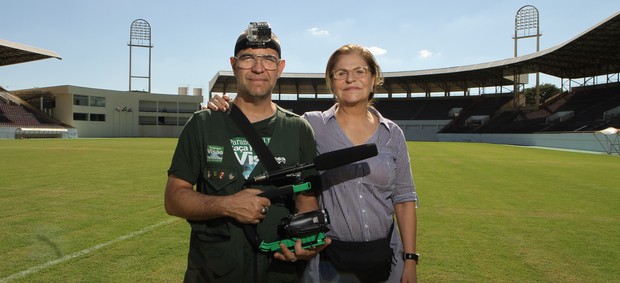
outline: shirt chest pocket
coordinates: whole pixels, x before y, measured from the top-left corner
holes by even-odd
[[[239,186],[230,186],[236,182],[243,181],[244,179],[240,172],[234,168],[207,166],[207,168],[204,168],[202,172],[202,179],[206,185],[207,193],[210,194],[224,195],[233,193],[241,187]],[[233,191],[228,191],[232,189]]]

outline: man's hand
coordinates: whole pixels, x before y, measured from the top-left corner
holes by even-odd
[[[268,208],[271,204],[268,198],[257,196],[263,191],[256,189],[245,189],[237,193],[226,197],[226,201],[222,205],[226,211],[225,214],[233,218],[238,222],[244,224],[257,224],[264,219]]]
[[[214,111],[226,111],[228,110],[230,106],[229,102],[231,102],[230,98],[228,95],[224,94],[223,96],[219,94],[215,94],[209,101],[207,105],[202,107],[204,109],[210,109]]]
[[[317,254],[331,243],[331,239],[326,237],[325,240],[325,244],[320,246],[312,247],[305,249],[302,246],[302,240],[298,239],[294,247],[294,252],[290,251],[285,245],[281,243],[280,245],[282,252],[274,252],[274,258],[279,260],[284,261],[294,262],[298,260],[307,260],[311,259],[317,255]]]

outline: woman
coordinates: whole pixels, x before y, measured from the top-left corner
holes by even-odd
[[[409,157],[403,132],[395,123],[383,117],[372,105],[375,87],[382,84],[381,71],[372,53],[359,45],[348,44],[341,47],[332,54],[326,66],[325,79],[336,98],[336,104],[326,111],[314,111],[305,113],[303,117],[309,121],[315,132],[318,154],[366,143],[376,143],[379,155],[361,162],[326,171],[322,174],[323,188],[319,199],[320,205],[328,211],[331,221],[327,235],[332,241],[318,256],[310,260],[304,274],[304,282],[417,282],[416,225],[416,204],[417,198],[411,172]],[[227,104],[220,98],[212,98],[208,104],[211,109],[227,109]]]

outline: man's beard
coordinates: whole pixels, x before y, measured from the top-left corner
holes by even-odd
[[[272,92],[270,87],[268,90],[259,90],[261,91],[256,90],[252,90],[245,88],[246,97],[253,99],[254,101],[258,101],[266,99],[271,97]]]

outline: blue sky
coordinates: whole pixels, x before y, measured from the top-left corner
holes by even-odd
[[[137,19],[148,20],[152,30],[152,57],[151,92],[176,95],[178,87],[206,88],[218,70],[230,70],[229,61],[237,35],[252,21],[268,21],[282,43],[282,57],[287,61],[285,72],[302,73],[322,73],[330,53],[345,43],[356,43],[373,49],[383,71],[390,72],[432,69],[483,63],[513,57],[514,18],[518,9],[525,5],[534,5],[540,13],[541,51],[569,40],[620,10],[620,0],[579,1],[575,0],[552,1],[548,0],[520,1],[516,0],[426,1],[407,0],[401,1],[279,1],[214,1],[194,0],[164,1],[113,0],[105,1],[63,0],[49,1],[22,0],[3,2],[0,20],[0,38],[57,52],[63,60],[50,59],[0,67],[0,85],[10,90],[61,85],[68,85],[128,91],[129,77],[129,31],[132,22]],[[134,49],[134,76],[146,69],[145,49]],[[519,55],[535,52],[535,39],[519,40]],[[134,86],[146,83],[134,80]]]

